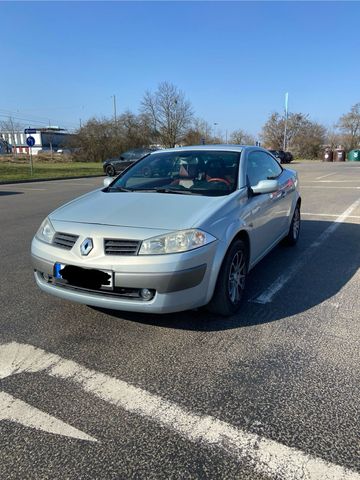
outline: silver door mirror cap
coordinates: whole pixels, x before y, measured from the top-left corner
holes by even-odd
[[[107,187],[113,182],[114,178],[115,177],[105,177],[103,181],[104,187]]]
[[[251,187],[251,189],[254,194],[258,194],[271,193],[276,191],[279,189],[279,185],[277,180],[260,180],[257,185]]]

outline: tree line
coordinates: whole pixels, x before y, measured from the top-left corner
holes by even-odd
[[[180,145],[216,144],[222,143],[255,145],[257,140],[266,148],[278,150],[283,149],[284,139],[285,115],[278,112],[271,113],[262,129],[258,139],[242,128],[229,132],[229,136],[217,131],[216,125],[196,117],[192,105],[183,92],[170,82],[161,82],[155,91],[147,91],[143,96],[138,114],[127,110],[115,118],[91,118],[76,131],[71,140],[75,159],[83,161],[102,161],[108,158],[117,156],[122,152],[132,148],[153,146],[164,147],[173,147]],[[336,124],[330,129],[311,119],[308,114],[292,112],[288,115],[287,122],[286,145],[295,157],[316,158],[322,156],[325,147],[335,148],[341,146],[347,150],[360,147],[360,102],[353,106],[349,112],[341,116]],[[15,127],[10,118],[7,122],[0,122],[0,131]]]

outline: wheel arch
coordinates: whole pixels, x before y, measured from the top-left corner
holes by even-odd
[[[224,256],[224,259],[229,249],[234,242],[239,239],[243,241],[246,245],[248,257],[247,255],[247,267],[249,267],[250,257],[251,253],[251,249],[250,238],[248,232],[244,229],[242,229],[236,234],[230,243],[228,247]]]
[[[225,258],[229,250],[235,241],[239,239],[244,241],[246,245],[247,249],[247,268],[249,268],[250,260],[251,249],[250,238],[249,234],[244,227],[239,229],[232,237],[230,241],[228,241],[227,247],[223,251],[221,258],[217,260],[218,266],[216,272],[216,277],[212,279],[211,283],[210,283],[207,295],[207,302],[209,302],[213,296],[216,286],[220,272],[222,266]]]

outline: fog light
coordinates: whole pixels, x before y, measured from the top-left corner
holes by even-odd
[[[150,290],[146,288],[144,288],[140,290],[140,295],[143,299],[148,301],[152,299],[154,295],[154,293]]]
[[[44,280],[47,282],[49,282],[50,278],[48,274],[44,273],[42,275]]]

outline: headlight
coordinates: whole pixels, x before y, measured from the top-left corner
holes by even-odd
[[[42,241],[48,243],[52,243],[53,238],[55,234],[55,231],[49,219],[47,217],[42,223],[39,229],[36,234],[36,238],[37,238]]]
[[[138,255],[150,255],[167,254],[184,252],[198,248],[210,243],[216,240],[216,238],[208,233],[195,229],[191,229],[187,230],[177,231],[172,233],[151,238],[143,241]]]

